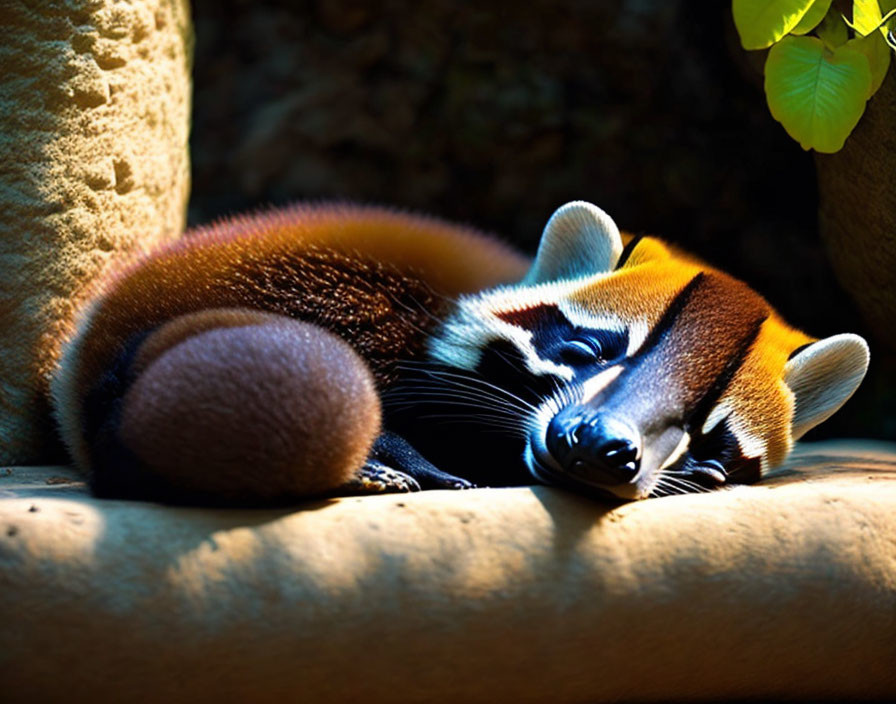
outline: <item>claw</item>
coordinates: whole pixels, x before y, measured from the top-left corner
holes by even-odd
[[[419,482],[418,487],[428,489],[441,489],[458,490],[475,488],[474,484],[460,477],[441,471],[424,458],[417,450],[401,437],[385,430],[376,440],[368,464],[374,462],[382,466],[388,466]]]
[[[405,493],[421,491],[421,487],[417,480],[403,472],[392,468],[374,459],[369,459],[354,478],[345,483],[340,489],[340,493],[359,494],[398,493]]]
[[[465,490],[477,488],[477,485],[471,482],[461,479],[456,480],[458,481],[453,482],[450,488],[457,490]]]

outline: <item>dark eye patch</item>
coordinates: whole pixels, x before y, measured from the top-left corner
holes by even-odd
[[[529,330],[533,333],[533,344],[539,357],[580,370],[592,372],[595,366],[604,366],[622,359],[627,351],[629,339],[627,331],[591,328],[573,325],[556,305],[541,304],[527,309],[500,313],[497,317],[519,327]]]
[[[568,335],[551,346],[545,346],[544,350],[539,349],[539,353],[548,358],[575,368],[589,367],[597,364],[604,365],[618,361],[624,357],[628,346],[628,334],[624,331],[575,327],[568,331]]]
[[[589,335],[577,335],[573,338],[563,343],[560,349],[559,354],[560,359],[565,363],[572,366],[576,366],[598,362],[604,359],[604,348],[600,341],[595,336]]]
[[[478,377],[499,388],[509,392],[533,406],[537,406],[556,389],[556,380],[546,375],[533,375],[528,369],[522,356],[513,344],[504,340],[492,342],[483,349],[480,361],[475,370]]]
[[[688,456],[697,463],[704,463],[708,461],[718,462],[724,468],[727,475],[727,483],[734,484],[752,484],[759,480],[761,464],[759,458],[745,458],[735,435],[727,418],[717,424],[705,436],[695,428],[691,429],[692,438],[688,451]]]

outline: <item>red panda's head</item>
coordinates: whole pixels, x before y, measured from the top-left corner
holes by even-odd
[[[762,297],[743,283],[654,238],[633,238],[626,244],[612,220],[599,207],[577,201],[560,208],[548,222],[535,260],[524,281],[462,298],[431,343],[429,356],[438,363],[477,375],[518,412],[526,435],[524,457],[529,473],[541,481],[598,489],[628,500],[695,490],[735,481],[750,481],[785,458],[794,440],[835,412],[853,394],[868,368],[868,349],[864,339],[848,333],[816,340],[786,325]]]

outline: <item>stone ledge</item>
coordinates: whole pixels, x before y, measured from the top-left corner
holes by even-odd
[[[726,698],[859,699],[896,697],[896,445],[858,441],[802,445],[784,468],[758,486],[609,507],[561,491],[539,487],[348,498],[307,505],[297,510],[201,510],[92,499],[70,469],[56,467],[0,469],[0,635],[0,665],[11,700],[304,701],[460,702],[689,701]]]

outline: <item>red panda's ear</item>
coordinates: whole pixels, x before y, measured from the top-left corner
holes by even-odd
[[[792,429],[792,437],[797,439],[810,429],[827,419],[843,405],[858,387],[866,373],[869,361],[869,349],[864,339],[854,334],[839,334],[815,342],[803,348],[787,362],[784,372],[784,380],[796,397]]]
[[[530,285],[552,281],[580,278],[612,270],[620,257],[623,247],[618,228],[612,219],[602,209],[583,201],[574,201],[563,206],[554,213],[545,227],[535,261],[522,283]]]

